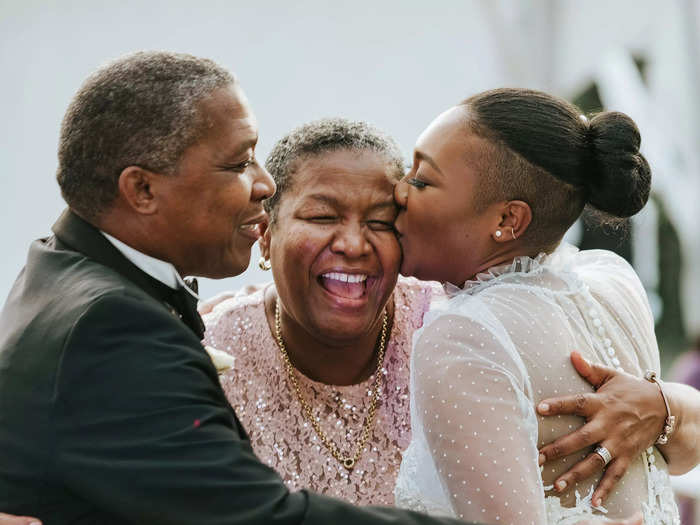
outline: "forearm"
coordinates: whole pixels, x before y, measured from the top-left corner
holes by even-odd
[[[679,383],[664,382],[663,387],[670,404],[671,412],[676,418],[675,430],[667,444],[659,447],[668,464],[669,472],[674,475],[684,474],[700,463],[700,391],[690,386]]]

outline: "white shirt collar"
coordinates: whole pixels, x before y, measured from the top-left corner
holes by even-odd
[[[171,288],[176,290],[181,287],[183,287],[196,298],[199,299],[198,295],[190,289],[172,264],[145,254],[129,246],[118,239],[100,230],[103,236],[131,262],[145,273]]]

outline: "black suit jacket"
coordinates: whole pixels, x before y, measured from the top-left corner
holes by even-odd
[[[90,224],[67,210],[53,227],[55,236],[32,243],[25,266],[10,293],[0,317],[0,510],[40,517],[46,525],[75,523],[86,524],[320,524],[457,523],[393,509],[360,508],[308,492],[290,493],[275,472],[258,461],[219,384],[217,372],[194,332],[185,325],[166,303],[169,289],[134,266]]]

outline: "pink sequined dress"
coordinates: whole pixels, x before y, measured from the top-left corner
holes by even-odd
[[[395,315],[384,363],[385,386],[378,404],[375,423],[365,449],[353,470],[349,472],[329,453],[302,414],[302,409],[290,385],[282,363],[279,349],[270,330],[264,310],[263,289],[249,294],[239,294],[217,304],[204,318],[207,328],[204,343],[231,354],[235,360],[233,367],[219,377],[229,400],[249,435],[253,449],[260,459],[279,473],[291,490],[308,489],[361,505],[393,505],[395,484],[402,458],[402,452],[410,443],[409,364],[413,332],[420,327],[432,295],[439,289],[436,285],[423,283],[411,278],[400,278],[394,293]],[[313,381],[297,371],[297,377],[302,392],[327,435],[345,452],[353,450],[366,416],[373,377],[357,385],[335,386]]]

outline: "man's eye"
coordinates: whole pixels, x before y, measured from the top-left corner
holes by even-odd
[[[243,172],[244,171],[252,164],[256,162],[254,158],[250,158],[243,162],[229,166],[227,169],[231,171],[239,172]]]
[[[371,230],[376,231],[394,231],[394,224],[393,222],[374,220],[368,221],[368,223]]]
[[[421,189],[427,186],[427,184],[421,180],[417,178],[409,178],[407,181],[408,184],[412,185],[417,188]]]
[[[336,220],[336,216],[315,216],[313,217],[309,217],[307,220],[320,223],[328,223]]]

